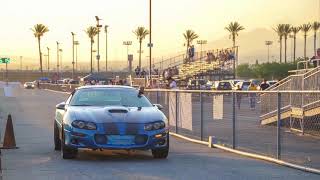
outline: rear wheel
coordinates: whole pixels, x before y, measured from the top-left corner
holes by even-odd
[[[62,132],[61,149],[61,155],[63,159],[72,159],[76,158],[77,154],[78,154],[78,150],[74,148],[69,147],[65,145],[65,140],[64,129],[62,126],[61,134]]]
[[[169,151],[169,135],[166,136],[168,136],[167,141],[167,146],[165,148],[157,149],[152,150],[152,152],[153,158],[158,159],[166,159],[168,157]]]
[[[54,123],[54,149],[57,151],[61,150],[61,141],[59,135],[59,131],[56,120]]]

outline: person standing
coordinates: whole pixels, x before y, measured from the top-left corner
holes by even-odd
[[[137,68],[135,70],[136,77],[139,77],[140,75],[140,69],[138,65]]]
[[[256,106],[256,93],[249,93],[249,98],[250,108],[251,110],[255,110]],[[256,86],[252,81],[248,89],[250,91],[257,91],[257,87]]]
[[[260,85],[261,90],[263,91],[269,88],[270,86],[265,79],[264,79]]]
[[[238,92],[239,93],[236,92],[236,95],[238,108],[240,111],[242,97],[242,93]],[[236,90],[237,91],[241,91],[242,90],[240,86],[241,85],[237,85]]]
[[[313,61],[314,67],[317,67],[320,60],[320,48],[317,49],[317,54],[311,58],[311,62],[313,60],[319,60],[317,61]]]
[[[168,84],[169,88],[170,89],[177,89],[177,84],[175,80],[171,77],[169,77],[168,80],[169,86]]]
[[[195,48],[193,44],[191,47],[191,59],[192,63],[194,60],[195,52]]]

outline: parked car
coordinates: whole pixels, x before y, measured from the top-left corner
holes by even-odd
[[[229,81],[217,81],[213,84],[215,85],[211,88],[214,90],[232,90],[233,88],[232,83]]]
[[[76,158],[78,150],[83,148],[92,150],[101,149],[130,150],[151,150],[154,158],[167,158],[169,151],[169,137],[168,120],[161,110],[162,105],[153,105],[143,94],[143,89],[138,90],[132,87],[122,86],[104,86],[85,86],[78,88],[68,97],[66,101],[61,103],[56,106],[56,114],[54,124],[54,140],[55,150],[60,150],[63,159],[69,159]]]
[[[24,83],[24,88],[27,89],[34,89],[35,88],[35,84],[32,82],[28,82]]]
[[[247,91],[251,83],[250,81],[240,81],[242,82],[238,82],[234,87],[234,89],[237,89],[238,85],[240,87],[242,91]]]
[[[230,80],[230,81],[234,87],[237,83],[245,81],[243,80]]]
[[[76,84],[74,85],[79,84],[79,81],[71,79],[70,81],[69,79],[69,84]]]
[[[65,79],[63,79],[63,83],[65,84],[69,84],[69,81],[73,79],[67,78]]]
[[[64,84],[64,81],[63,80],[59,80],[58,79],[57,84]]]
[[[271,86],[275,85],[275,84],[279,82],[275,80],[270,80],[272,81],[267,81],[267,83]]]
[[[187,90],[205,90],[207,89],[206,85],[208,81],[204,79],[190,79],[187,86]]]

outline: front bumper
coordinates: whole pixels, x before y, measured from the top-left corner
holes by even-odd
[[[120,134],[114,135],[106,134],[105,131],[98,129],[93,131],[74,128],[69,129],[64,129],[65,141],[65,145],[72,148],[81,149],[93,149],[126,150],[135,150],[133,149],[141,150],[158,149],[162,149],[168,147],[169,133],[168,129],[165,129],[153,131],[147,131],[132,135]],[[114,138],[114,137],[121,138],[129,137],[133,137],[137,139],[136,137],[144,137],[144,141],[141,141],[137,144],[135,140],[133,143],[116,143],[118,142],[109,143],[109,139]],[[107,140],[106,143],[99,143],[96,136],[101,137],[106,137]]]

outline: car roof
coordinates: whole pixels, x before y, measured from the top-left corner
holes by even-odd
[[[82,86],[78,88],[77,89],[77,90],[84,89],[100,89],[98,88],[107,89],[136,89],[136,88],[128,86],[112,85],[89,85],[87,86]]]

